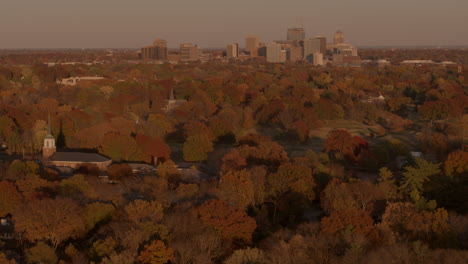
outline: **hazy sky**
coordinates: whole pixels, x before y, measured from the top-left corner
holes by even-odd
[[[175,47],[184,42],[191,42],[202,47],[224,47],[227,43],[239,42],[241,47],[245,46],[244,37],[250,34],[258,35],[263,42],[286,38],[286,28],[300,25],[299,20],[306,31],[306,38],[324,34],[329,40],[335,30],[340,29],[344,32],[347,41],[357,45],[468,45],[468,0],[0,0],[0,48],[134,48],[151,44],[154,38],[166,39],[170,47]]]

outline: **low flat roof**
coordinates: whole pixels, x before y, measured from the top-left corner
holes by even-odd
[[[90,163],[97,162],[105,162],[110,161],[110,159],[101,155],[96,153],[74,152],[55,152],[50,158],[51,161],[55,161],[76,162],[86,162]]]

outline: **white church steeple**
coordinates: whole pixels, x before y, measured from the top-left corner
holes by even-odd
[[[45,138],[44,141],[43,150],[42,148],[43,155],[43,159],[46,160],[50,158],[56,151],[55,139],[51,133],[50,118],[50,112],[48,115],[48,133]]]

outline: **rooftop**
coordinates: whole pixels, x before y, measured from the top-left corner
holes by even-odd
[[[74,152],[55,152],[50,158],[51,161],[57,161],[78,162],[87,162],[91,163],[96,162],[105,162],[110,161],[110,159],[101,155],[96,153]]]

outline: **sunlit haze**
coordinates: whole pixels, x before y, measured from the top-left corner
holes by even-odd
[[[346,40],[359,46],[386,45],[468,45],[468,0],[395,0],[391,1],[375,0],[243,0],[233,1],[211,0],[132,0],[83,0],[75,1],[53,0],[1,0],[0,9],[0,48],[135,48],[150,44],[156,38],[166,39],[169,47],[178,47],[179,43],[190,42],[199,45],[204,48],[223,47],[228,43],[239,42],[244,47],[244,36],[251,34],[258,35],[262,43],[285,38],[287,27],[301,26],[305,28],[307,38],[322,34],[330,39],[336,30],[340,29],[345,32]]]

